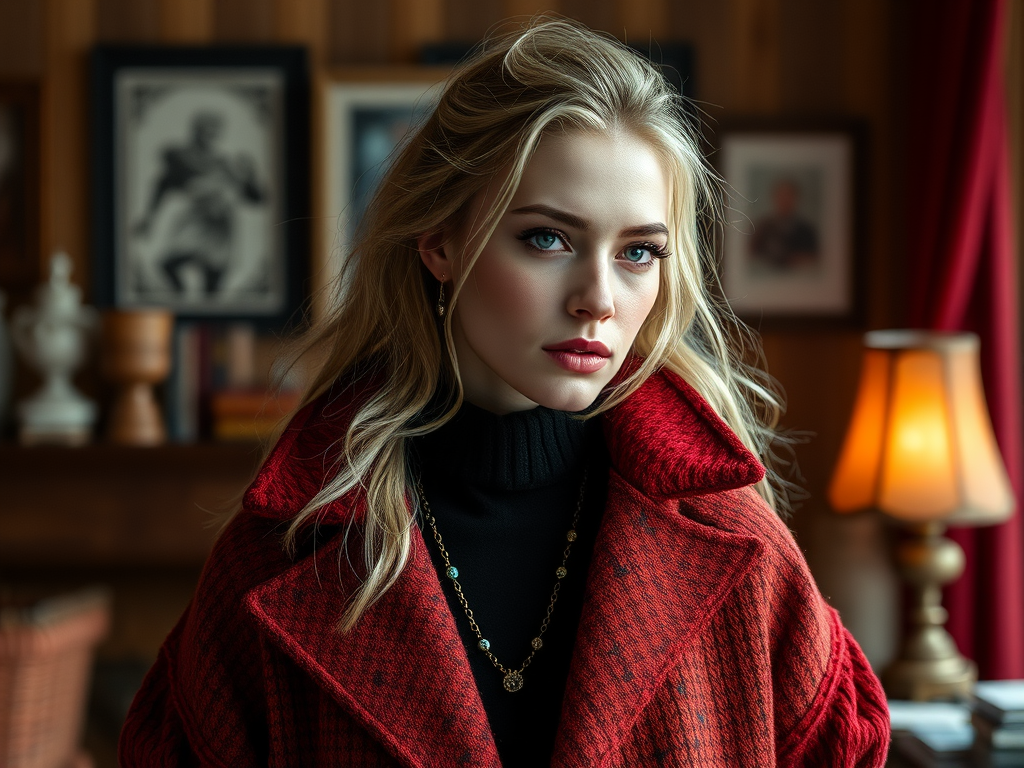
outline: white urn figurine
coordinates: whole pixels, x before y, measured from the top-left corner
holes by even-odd
[[[72,384],[72,374],[85,358],[88,336],[94,332],[98,321],[95,309],[81,304],[81,289],[70,282],[72,263],[67,254],[59,252],[52,257],[49,282],[39,287],[36,293],[36,307],[20,307],[13,315],[11,331],[16,346],[21,354],[43,377],[43,385],[32,397],[19,403],[17,413],[20,424],[19,437],[23,444],[51,443],[78,445],[88,442],[96,419],[96,405],[80,393]]]

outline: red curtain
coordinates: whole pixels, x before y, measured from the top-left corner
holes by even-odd
[[[911,255],[911,321],[914,326],[942,330],[973,330],[981,336],[983,376],[994,427],[1018,500],[1024,487],[1024,449],[1016,260],[1004,78],[1004,61],[1007,14],[1007,0],[913,0],[910,6],[912,35],[909,92],[913,94],[908,119],[908,242]],[[955,530],[950,535],[964,547],[968,563],[964,577],[948,589],[945,604],[950,613],[949,628],[962,652],[978,662],[981,679],[1024,678],[1024,527],[1019,513],[1006,524],[988,528]]]

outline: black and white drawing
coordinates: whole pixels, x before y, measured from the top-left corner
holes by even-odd
[[[119,132],[117,170],[122,180],[118,202],[120,251],[125,255],[118,266],[119,293],[127,304],[159,304],[187,310],[243,308],[247,311],[279,311],[284,303],[280,197],[283,186],[275,141],[281,134],[283,81],[278,73],[225,73],[215,78],[185,73],[124,70],[118,76]]]
[[[301,227],[308,227],[308,103],[295,92],[304,88],[305,58],[297,49],[98,49],[94,73],[97,92],[97,253],[108,260],[109,279],[96,293],[118,307],[161,306],[191,318],[285,318],[301,299],[296,262],[305,260]],[[109,173],[109,186],[104,188],[104,173]]]

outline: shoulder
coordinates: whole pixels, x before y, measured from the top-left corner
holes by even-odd
[[[680,511],[686,518],[730,535],[738,535],[758,543],[748,568],[718,615],[716,625],[723,636],[755,638],[771,662],[780,765],[828,764],[842,766],[883,764],[889,732],[885,697],[878,681],[853,637],[843,626],[838,613],[826,603],[789,528],[751,487],[681,499]]]

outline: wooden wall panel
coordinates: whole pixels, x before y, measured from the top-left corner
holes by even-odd
[[[43,4],[38,2],[26,2],[22,0],[0,0],[0,77],[35,78],[42,76],[44,64],[43,37]]]
[[[426,43],[438,42],[445,39],[444,20],[444,0],[391,0],[392,12],[390,27],[390,50],[392,63],[411,64],[418,62],[420,48]]]
[[[214,41],[214,0],[158,0],[160,31],[161,42],[188,44],[205,44]]]
[[[736,102],[749,114],[777,115],[781,106],[781,10],[782,0],[731,0],[733,19],[732,33],[733,41],[732,49],[735,60],[733,88]]]
[[[42,86],[42,114],[41,253],[45,264],[54,250],[66,250],[74,263],[73,280],[82,285],[89,284],[88,259],[88,218],[89,214],[87,61],[89,52],[95,41],[96,6],[94,0],[46,0],[43,35],[46,66]]]
[[[213,9],[214,27],[214,38],[217,42],[258,44],[271,42],[273,38],[274,9],[272,0],[215,0]]]
[[[538,0],[503,0],[502,11],[503,17],[531,17],[543,13],[559,13],[561,6],[560,0],[549,0],[549,2],[538,2]]]
[[[684,40],[693,43],[696,52],[694,67],[695,93],[709,120],[718,120],[723,117],[725,109],[736,107],[742,109],[743,105],[736,103],[734,84],[738,78],[736,58],[734,52],[735,36],[727,33],[732,23],[731,4],[720,0],[694,0],[688,3],[670,3],[668,7],[666,39]]]
[[[328,0],[273,0],[272,5],[274,39],[280,43],[304,44],[308,47],[311,66],[315,72],[326,64],[330,29]]]
[[[622,33],[619,22],[619,12],[616,0],[561,0],[561,13],[571,18],[579,20],[593,28],[605,31],[620,37]]]
[[[157,43],[160,38],[161,13],[159,0],[97,0],[97,15],[96,24],[98,41],[112,43]]]
[[[639,45],[647,45],[652,39],[660,41],[668,40],[668,0],[619,0],[616,4],[617,22],[613,33],[620,35],[628,42]]]
[[[836,41],[843,41],[842,14],[844,4],[837,2],[821,2],[817,0],[787,0],[779,5],[779,109],[791,113],[843,114],[843,62],[835,51]],[[866,0],[865,5],[870,5],[870,0]]]
[[[1024,0],[1009,0],[1009,39],[1007,61],[1007,77],[1006,88],[1010,126],[1010,132],[1013,190],[1015,196],[1016,228],[1018,263],[1019,295],[1024,298],[1024,269],[1020,265],[1020,256],[1024,251]],[[1024,312],[1021,316],[1021,337],[1024,338]]]
[[[503,18],[503,0],[445,0],[444,5],[444,38],[473,44],[483,38],[491,27]]]
[[[391,59],[391,33],[392,14],[390,4],[385,2],[357,2],[332,0],[328,15],[330,41],[328,47],[328,64],[333,65],[366,64],[387,64]]]

